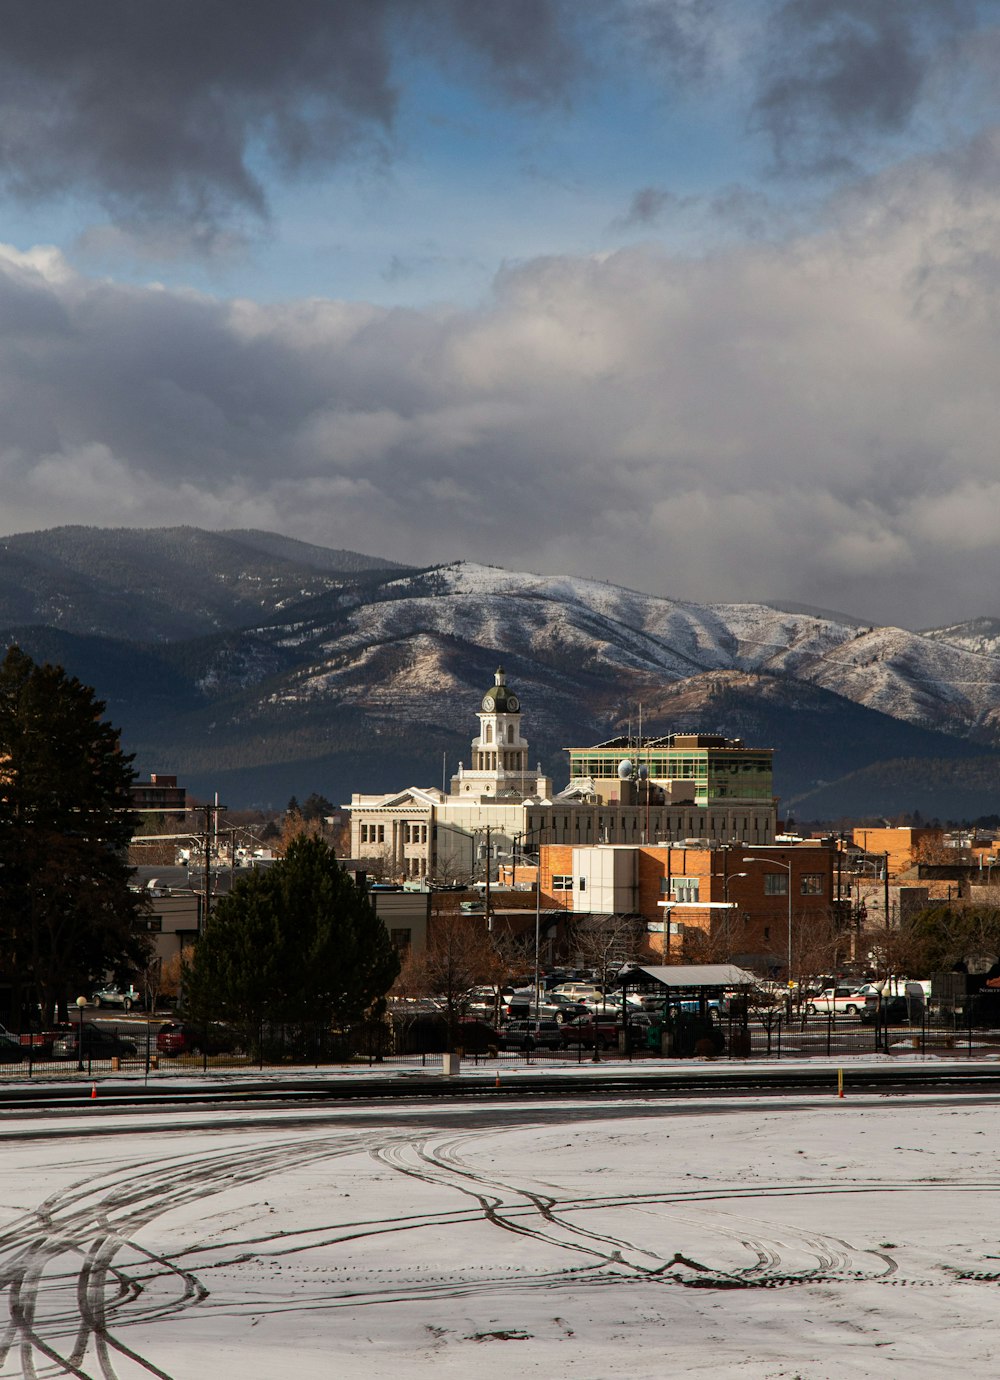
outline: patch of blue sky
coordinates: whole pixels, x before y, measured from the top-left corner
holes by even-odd
[[[500,265],[545,254],[599,252],[637,238],[683,234],[666,217],[663,224],[629,224],[629,212],[637,192],[652,187],[663,191],[666,203],[706,200],[716,192],[754,178],[760,152],[745,136],[735,111],[729,119],[682,101],[669,101],[649,83],[601,84],[571,108],[559,103],[531,109],[486,101],[454,86],[440,86],[419,75],[403,85],[391,163],[377,169],[337,168],[308,187],[282,187],[275,195],[276,239],[255,251],[255,262],[268,261],[268,280],[288,290],[312,289],[335,295],[415,305],[440,298],[463,301],[483,295]]]

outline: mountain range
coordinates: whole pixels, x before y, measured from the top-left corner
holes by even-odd
[[[283,805],[292,793],[348,800],[351,792],[437,783],[468,755],[478,701],[500,661],[523,701],[525,734],[546,771],[562,784],[568,772],[563,748],[626,734],[702,729],[775,748],[775,789],[798,819],[893,816],[918,810],[927,818],[973,818],[1000,810],[1000,623],[987,619],[917,634],[793,604],[693,604],[573,577],[540,576],[461,562],[414,570],[374,557],[302,543],[270,532],[67,527],[0,539],[0,635],[38,659],[58,662],[97,690],[141,771],[174,772],[192,792],[234,805]]]

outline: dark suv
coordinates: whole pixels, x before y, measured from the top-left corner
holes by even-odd
[[[537,1023],[532,1019],[515,1019],[507,1022],[500,1031],[500,1047],[505,1050],[516,1049],[529,1052],[535,1049],[559,1049],[563,1047],[561,1023],[550,1019],[540,1019]]]
[[[864,1009],[860,1013],[861,1022],[867,1024],[893,1025],[909,1022],[909,1005],[906,997],[902,995],[882,996],[881,1003],[877,997],[870,996],[866,998]]]

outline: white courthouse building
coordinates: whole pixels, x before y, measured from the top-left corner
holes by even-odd
[[[528,743],[521,735],[521,707],[517,695],[508,687],[502,666],[495,673],[495,684],[484,694],[478,714],[480,729],[471,746],[471,768],[460,763],[447,794],[436,787],[411,787],[389,795],[354,794],[351,803],[351,857],[360,860],[370,859],[385,876],[441,881],[466,880],[486,864],[488,828],[490,856],[494,859],[528,844],[528,810],[552,804],[552,780],[542,774],[540,764],[533,773],[528,766]]]
[[[602,843],[639,844],[708,838],[719,843],[771,844],[775,834],[774,799],[707,801],[678,781],[674,790],[653,786],[646,780],[622,781],[618,799],[609,800],[595,780],[577,777],[559,794],[540,768],[529,770],[528,742],[521,734],[521,702],[500,667],[478,710],[479,732],[471,744],[470,768],[461,763],[446,792],[438,788],[413,786],[385,795],[354,794],[348,807],[351,812],[351,858],[369,862],[372,872],[391,879],[449,882],[484,877],[487,855],[493,877],[499,861],[513,855],[534,854],[541,843],[583,846]]]

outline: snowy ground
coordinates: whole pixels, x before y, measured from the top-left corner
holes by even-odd
[[[0,1245],[9,1316],[0,1376],[168,1377],[172,1380],[286,1380],[338,1377],[635,1377],[710,1376],[793,1377],[994,1375],[1000,1367],[995,1320],[1000,1295],[999,1106],[980,1098],[850,1098],[819,1098],[489,1105],[212,1113],[6,1114],[0,1129]]]

